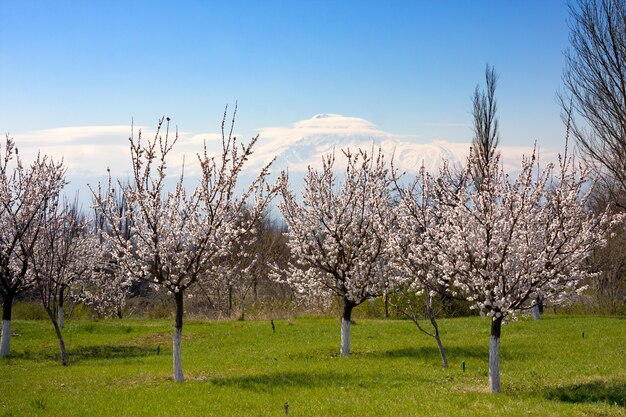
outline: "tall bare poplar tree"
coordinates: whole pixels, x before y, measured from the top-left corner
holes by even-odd
[[[475,168],[477,172],[475,173],[477,178],[485,177],[489,175],[487,171],[491,166],[490,162],[496,157],[496,149],[500,141],[498,125],[498,120],[496,116],[497,110],[497,105],[495,94],[497,83],[497,75],[493,67],[487,65],[485,71],[485,79],[486,85],[484,91],[477,85],[472,98],[473,105],[472,109],[474,136],[472,142],[472,146],[477,159]]]
[[[613,201],[623,209],[626,209],[626,0],[578,0],[570,6],[570,48],[565,52],[566,66],[563,76],[565,92],[559,96],[572,136],[575,140],[582,155],[593,167],[604,183],[604,190],[612,195]]]

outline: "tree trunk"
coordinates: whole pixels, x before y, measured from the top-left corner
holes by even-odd
[[[240,321],[244,321],[245,319],[245,295],[243,290],[240,290],[240,295],[239,299],[240,305],[240,315],[239,319]]]
[[[531,309],[534,320],[541,320],[541,315],[540,311],[539,306],[538,304],[534,304]]]
[[[499,354],[500,346],[500,337],[501,333],[502,317],[497,318],[493,318],[491,324],[490,346],[489,351],[489,378],[490,388],[492,393],[497,393],[501,392],[500,381]]]
[[[61,286],[59,294],[58,305],[58,324],[61,329],[65,328],[64,327],[64,293],[65,287]]]
[[[436,339],[439,351],[442,361],[442,365],[443,369],[448,367],[448,362],[446,354],[440,337],[438,331],[437,331],[436,335]]]
[[[228,306],[227,304],[228,312],[228,317],[231,318],[232,314],[232,304],[233,290],[232,285],[229,284],[228,287]]]
[[[182,369],[181,347],[183,322],[183,291],[175,293],[176,310],[175,327],[173,342],[173,356],[174,378],[175,382],[184,382],[183,370]]]
[[[355,305],[350,301],[344,297],[344,308],[342,316],[341,327],[341,345],[340,356],[349,356],[350,352],[350,335],[351,313]]]
[[[12,310],[13,294],[9,293],[3,296],[2,326],[2,331],[0,343],[0,357],[8,357],[10,350],[11,326],[11,316]]]
[[[385,290],[384,295],[384,315],[385,319],[388,319],[389,317],[389,294],[388,290]]]
[[[539,297],[538,296],[535,300],[535,304],[533,305],[531,310],[533,315],[534,320],[539,320],[541,319],[541,315],[543,312],[543,300]]]
[[[58,308],[58,324],[61,329],[65,328],[64,327],[64,310],[62,305],[59,305]]]
[[[434,312],[432,308],[432,300],[430,294],[427,294],[426,299],[426,311],[429,317],[431,323],[435,331],[434,336],[437,342],[438,347],[439,351],[442,361],[442,366],[447,369],[448,365],[448,362],[446,354],[441,340],[438,326]]]
[[[53,312],[49,307],[44,307],[47,313],[53,324],[59,343],[61,354],[61,361],[63,366],[67,366],[69,362],[68,359],[68,355],[66,349],[61,331],[60,323],[56,319],[55,321],[55,316]],[[63,307],[59,307],[60,312]]]

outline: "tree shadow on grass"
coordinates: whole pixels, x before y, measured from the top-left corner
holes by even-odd
[[[98,346],[85,346],[73,348],[68,351],[70,364],[83,360],[92,359],[122,359],[144,357],[152,355],[156,355],[156,350],[151,348],[149,349],[137,346],[96,345]],[[60,360],[60,351],[57,349],[50,349],[45,351],[26,351],[11,353],[10,357],[16,359],[39,360]]]
[[[574,384],[560,387],[549,390],[547,394],[548,399],[572,403],[587,403],[604,402],[617,405],[622,407],[626,407],[626,381],[612,381],[608,382],[599,380],[593,382],[578,384]]]
[[[440,360],[440,354],[437,346],[424,346],[420,347],[411,347],[398,349],[373,352],[368,354],[376,357],[399,358],[410,358],[423,359],[428,361],[435,360]],[[479,346],[471,347],[449,346],[444,346],[445,351],[449,360],[474,359],[488,361],[488,347]],[[507,350],[500,350],[500,358],[504,360],[514,359],[519,360],[528,355],[519,352],[511,353]]]
[[[411,347],[398,349],[373,352],[370,355],[377,357],[390,358],[412,358],[428,360],[440,360],[440,354],[438,348],[434,346],[430,347]],[[487,360],[488,352],[484,349],[480,348],[454,347],[444,347],[448,358],[457,357],[483,359]]]
[[[143,357],[149,356],[157,354],[156,349],[130,345],[126,346],[104,345],[98,345],[94,346],[85,346],[72,349],[69,357],[75,360],[96,359],[121,359]]]
[[[215,378],[211,380],[212,384],[217,386],[236,387],[257,392],[266,392],[276,388],[285,387],[290,387],[311,388],[324,386],[345,385],[350,385],[358,383],[354,376],[333,372],[324,373],[308,372],[284,372],[282,373],[276,373],[231,377]]]

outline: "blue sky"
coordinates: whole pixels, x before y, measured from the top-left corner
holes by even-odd
[[[133,117],[137,125],[153,126],[160,115],[169,115],[183,131],[196,133],[217,131],[225,104],[239,101],[238,131],[247,136],[270,127],[288,127],[322,112],[362,118],[381,129],[423,144],[438,140],[463,143],[471,140],[470,98],[476,84],[483,81],[485,63],[493,64],[500,76],[498,91],[503,146],[531,146],[536,139],[542,147],[561,148],[565,136],[555,95],[561,84],[564,51],[568,47],[567,6],[566,1],[395,1],[165,1],[0,1],[0,130],[18,136],[23,133],[78,126],[129,126]],[[43,131],[33,144],[51,142]]]

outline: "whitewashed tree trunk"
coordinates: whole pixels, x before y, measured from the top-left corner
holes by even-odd
[[[350,320],[342,317],[341,326],[341,345],[340,356],[349,356],[350,352]]]
[[[489,382],[492,393],[498,393],[501,391],[500,380],[499,355],[500,345],[500,341],[502,318],[492,319],[489,353]]]
[[[341,343],[340,356],[350,356],[350,337],[351,315],[352,309],[354,308],[354,304],[348,299],[344,299],[344,310],[342,315],[341,326]]]
[[[10,350],[11,323],[11,320],[6,320],[2,319],[2,331],[0,345],[0,357],[8,357]]]
[[[532,309],[531,309],[534,320],[541,320],[541,315],[540,311],[539,306],[540,305],[536,304],[532,306]]]
[[[175,294],[176,308],[176,318],[174,335],[173,340],[173,358],[174,378],[175,382],[184,383],[184,377],[182,367],[181,345],[182,343],[183,313],[183,292],[181,291]]]
[[[59,306],[58,309],[58,323],[60,328],[63,329],[64,327],[64,311],[63,306]]]
[[[535,298],[535,304],[533,305],[531,310],[533,315],[534,320],[540,320],[543,312],[543,302],[544,300],[540,297],[539,296]]]
[[[184,382],[184,379],[182,367],[181,347],[182,337],[182,328],[175,328],[173,340],[173,356],[174,378],[175,382]]]
[[[3,297],[2,323],[2,332],[0,338],[0,357],[8,357],[10,352],[11,326],[12,305],[13,299],[13,295],[10,293],[7,294],[5,293]]]

